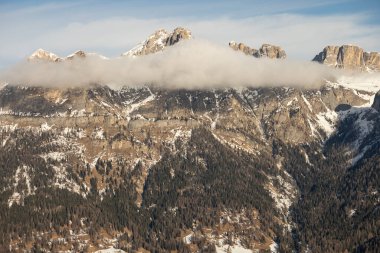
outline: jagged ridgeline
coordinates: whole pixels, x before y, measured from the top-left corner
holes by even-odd
[[[195,90],[158,88],[151,86],[112,88],[99,85],[83,88],[48,88],[5,85],[0,92],[0,251],[28,252],[94,252],[104,249],[114,252],[118,249],[129,252],[375,252],[380,247],[379,232],[380,96],[376,93],[376,83],[326,83],[317,89],[299,89],[287,87]],[[191,32],[183,28],[178,28],[170,33],[161,29],[122,57],[133,57],[158,52],[191,36]],[[279,47],[265,44],[258,50],[236,43],[229,46],[255,57],[284,58],[287,54]],[[80,51],[64,58],[39,49],[30,57],[29,61],[68,61],[76,57],[86,57],[88,53]]]

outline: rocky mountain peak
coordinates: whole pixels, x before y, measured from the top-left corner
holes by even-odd
[[[158,52],[164,50],[167,46],[171,46],[177,43],[182,40],[191,39],[191,31],[181,27],[176,28],[170,33],[163,29],[158,30],[151,35],[144,41],[138,44],[138,45],[122,55],[123,56],[128,56],[132,57],[136,56],[145,55]]]
[[[260,47],[259,52],[261,57],[267,57],[273,59],[273,58],[282,59],[286,58],[286,54],[284,50],[281,47],[272,45],[270,44],[264,44]]]
[[[85,58],[87,54],[83,51],[81,50],[79,50],[70,55],[66,57],[66,59],[71,60],[75,58]]]
[[[316,61],[323,64],[336,67],[337,65],[337,58],[339,50],[339,46],[333,46],[329,45],[324,48],[323,51],[314,57],[313,61]]]
[[[251,55],[257,58],[268,57],[266,58],[277,59],[282,59],[286,58],[286,54],[284,50],[280,47],[269,44],[263,44],[258,50],[245,45],[244,43],[238,43],[234,41],[229,42],[229,46],[233,49],[237,51],[241,51],[246,54]]]
[[[63,58],[56,55],[50,52],[46,51],[42,49],[38,49],[30,56],[28,58],[29,61],[33,61],[37,60],[41,61],[60,62],[68,60],[79,59],[83,59],[86,57],[97,57],[104,60],[107,60],[108,58],[99,54],[95,53],[87,53],[81,50],[79,50]]]
[[[176,27],[173,32],[170,34],[169,35],[166,40],[166,45],[169,46],[173,45],[182,40],[191,39],[192,37],[191,31],[181,27]]]
[[[56,55],[50,52],[43,49],[37,49],[36,51],[31,54],[28,58],[29,62],[31,60],[43,60],[47,61],[56,62],[63,60],[62,59]]]
[[[237,51],[240,51],[248,55],[252,55],[255,56],[257,54],[258,50],[251,48],[243,43],[238,43],[234,41],[231,41],[229,44],[229,46],[233,49]]]
[[[377,52],[366,52],[361,48],[357,46],[353,45],[344,45],[340,46],[326,46],[319,54],[315,56],[313,60],[326,65],[338,68],[347,69],[359,70],[364,71],[376,71],[380,70],[380,54]]]

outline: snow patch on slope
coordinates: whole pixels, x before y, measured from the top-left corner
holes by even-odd
[[[92,138],[95,139],[99,140],[103,140],[105,139],[105,135],[104,131],[102,127],[99,127],[95,128],[95,129],[91,135]]]
[[[170,131],[173,135],[174,134],[171,140],[169,140],[170,145],[172,146],[172,150],[174,151],[177,150],[176,144],[177,140],[181,140],[182,141],[182,145],[186,144],[190,139],[192,134],[192,130],[190,129],[191,130],[182,129],[182,127],[178,127],[180,128],[173,129]],[[184,154],[185,156],[186,154],[186,149]]]
[[[74,192],[80,194],[80,186],[75,182],[71,179],[70,179],[69,175],[66,170],[63,166],[52,166],[52,167],[54,171],[54,181],[53,185],[61,189],[66,189],[72,192]]]
[[[304,95],[303,93],[301,96],[303,100],[307,106],[310,112],[314,111],[313,110],[311,105]]]
[[[112,247],[111,248],[100,250],[93,252],[96,253],[126,253],[126,252],[120,249],[116,249]]]
[[[149,88],[147,88],[150,93],[150,96],[141,101],[136,103],[126,104],[127,105],[130,107],[124,111],[126,116],[129,117],[130,114],[135,111],[142,106],[155,99],[156,96],[152,92]]]
[[[279,247],[278,243],[274,242],[270,245],[270,252],[273,253],[277,253],[279,248]]]
[[[359,134],[355,140],[353,144],[353,145],[355,148],[359,148],[362,142],[367,135],[372,132],[372,131],[374,127],[374,121],[373,121],[370,119],[366,118],[368,110],[363,110],[358,116],[358,118],[355,123],[355,129],[357,129]]]
[[[290,100],[287,104],[287,106],[291,106],[293,102],[298,102],[298,98],[296,97],[294,97],[294,98]]]
[[[41,125],[41,130],[44,132],[48,131],[52,129],[52,126],[49,126],[46,122]]]
[[[224,245],[220,246],[216,245],[216,252],[219,253],[229,253],[227,252],[236,253],[252,253],[253,251],[249,249],[247,249],[242,246],[241,245],[240,241],[236,244],[238,245],[229,246],[231,245]]]
[[[192,231],[191,233],[190,233],[184,237],[183,238],[183,242],[186,244],[191,244],[192,240],[192,238],[194,234]]]
[[[358,116],[358,118],[355,122],[354,127],[356,130],[358,134],[355,140],[352,144],[353,149],[357,152],[355,157],[353,157],[351,161],[353,165],[357,163],[364,155],[371,146],[371,144],[363,147],[362,148],[362,144],[365,138],[373,131],[375,122],[371,119],[366,118],[368,117],[367,113],[372,109],[370,108],[367,110],[361,111]]]
[[[31,182],[30,173],[32,169],[28,166],[24,165],[23,166],[19,166],[16,171],[14,177],[14,183],[13,185],[14,191],[12,195],[8,200],[8,206],[11,207],[14,203],[21,204],[22,204],[21,201],[23,197],[33,194],[33,190],[31,186]],[[18,192],[17,190],[21,181],[21,180],[25,180],[26,190],[21,191],[23,192]]]
[[[338,116],[338,115],[335,111],[329,110],[325,111],[327,112],[323,112],[316,114],[316,120],[320,129],[321,129],[325,132],[327,136],[329,136],[335,131],[335,127]]]
[[[315,127],[313,123],[311,121],[309,117],[307,120],[307,121],[311,131],[311,135],[314,136],[318,136],[318,132]]]
[[[296,188],[289,182],[292,178],[286,171],[282,171],[286,174],[287,180],[284,179],[281,175],[277,175],[277,177],[269,177],[269,183],[266,187],[269,192],[271,196],[274,200],[276,205],[276,208],[286,216],[290,215],[289,214],[289,209],[293,202],[296,198],[297,192]],[[273,182],[276,180],[279,183],[280,187],[276,188]]]
[[[61,152],[51,152],[44,154],[40,155],[46,162],[53,161],[61,162],[65,160],[66,158],[66,157],[65,153]]]

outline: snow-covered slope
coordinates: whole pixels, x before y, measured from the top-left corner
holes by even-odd
[[[122,54],[122,56],[128,56],[130,57],[135,56],[152,53],[162,50],[163,50],[166,45],[166,41],[169,35],[169,34],[166,30],[162,29],[160,29],[151,35],[145,40],[136,45],[136,46],[125,53]]]

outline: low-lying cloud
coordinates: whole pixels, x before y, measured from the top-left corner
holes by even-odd
[[[122,57],[106,60],[90,55],[83,59],[79,58],[60,62],[27,61],[17,64],[0,75],[0,79],[12,84],[21,85],[52,87],[81,87],[95,84],[108,85],[115,88],[123,86],[153,85],[166,88],[177,88],[200,89],[205,88],[277,86],[306,87],[317,87],[325,80],[334,80],[339,73],[334,70],[314,62],[285,60],[259,59],[245,55],[232,49],[201,40],[191,40],[179,43],[159,53],[134,58]]]

